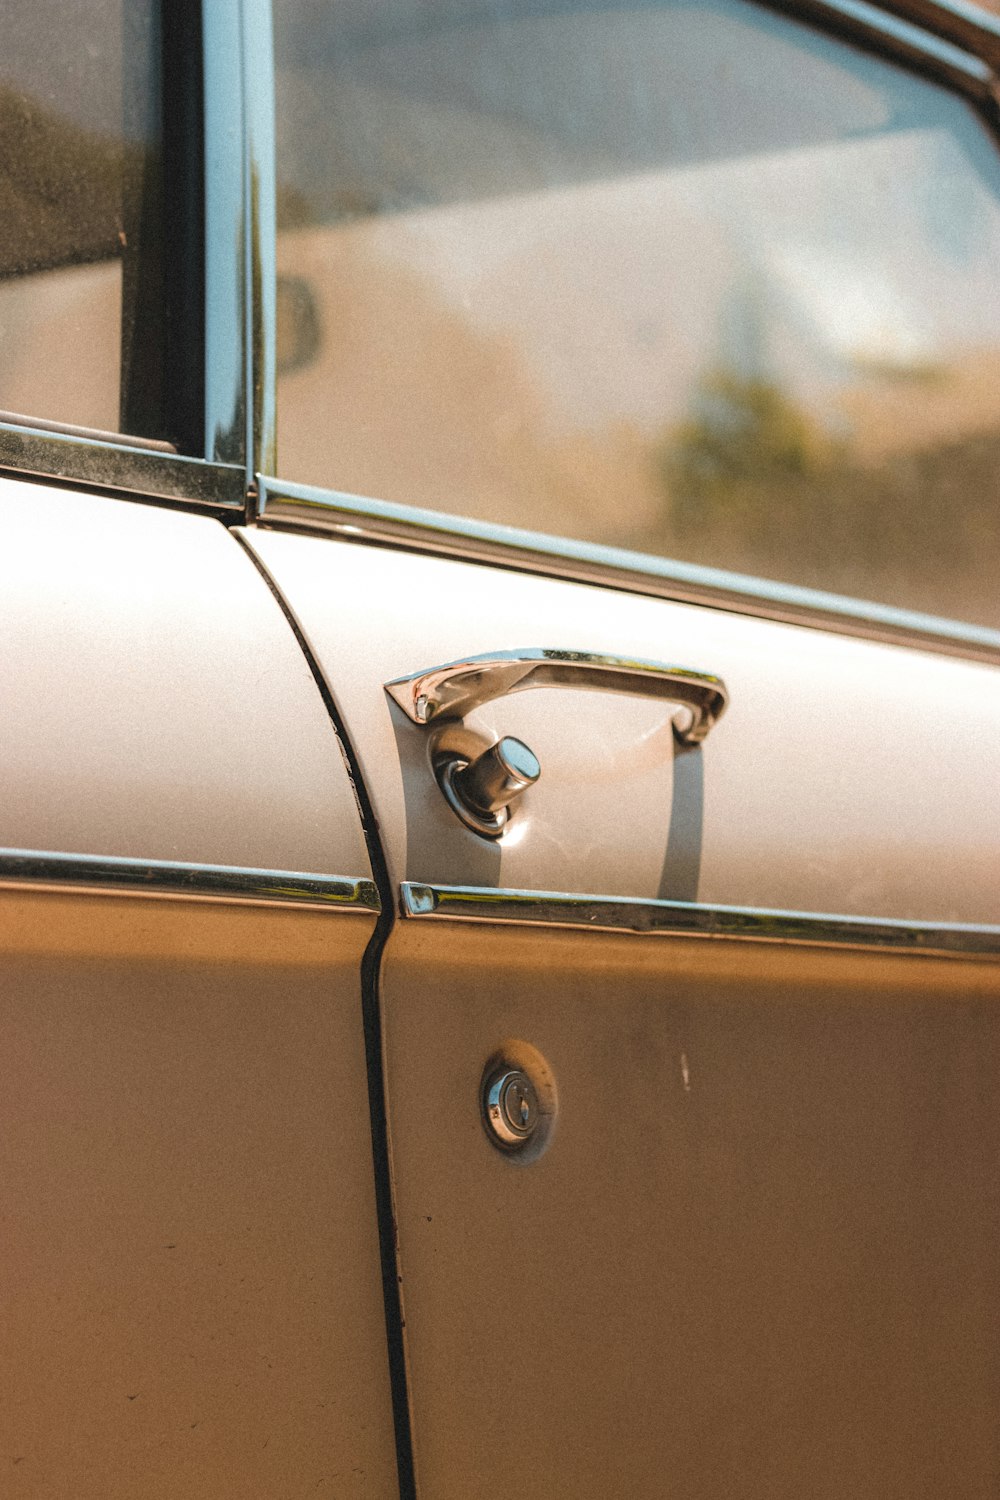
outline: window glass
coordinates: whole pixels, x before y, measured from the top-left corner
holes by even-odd
[[[162,303],[158,0],[12,0],[2,8],[0,59],[0,410],[104,430],[162,437],[160,310]]]
[[[930,81],[761,7],[736,0],[669,0],[593,7],[514,0],[281,1],[277,6],[279,221],[279,450],[282,474],[296,480],[732,569],[998,626],[1000,422],[1000,175],[993,142],[971,105]]]

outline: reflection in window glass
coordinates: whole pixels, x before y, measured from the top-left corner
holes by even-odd
[[[150,391],[159,378],[152,366],[159,353],[148,325],[139,328],[139,307],[157,304],[160,222],[158,4],[153,0],[17,0],[4,6],[0,55],[0,410],[111,431],[128,430],[158,437],[155,418],[149,419]],[[130,413],[130,385],[145,387]]]
[[[385,0],[379,4],[285,0],[277,7],[279,215],[279,449],[283,474],[296,480],[700,562],[999,626],[997,489],[1000,478],[1000,177],[993,143],[969,105],[931,82],[752,4],[713,0],[550,9],[528,0]]]

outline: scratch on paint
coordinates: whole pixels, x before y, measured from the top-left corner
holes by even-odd
[[[684,1090],[686,1093],[690,1093],[690,1073],[688,1059],[686,1054],[682,1053],[680,1057],[681,1072]]]

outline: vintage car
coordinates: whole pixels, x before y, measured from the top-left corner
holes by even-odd
[[[996,1500],[1000,1474],[1000,22],[962,0],[337,0],[5,0],[0,58],[0,593],[1,1268],[0,1493],[16,1500],[275,1500],[293,1496],[585,1500]]]

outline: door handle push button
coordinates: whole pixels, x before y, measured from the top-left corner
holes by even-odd
[[[728,693],[723,680],[711,674],[652,661],[557,648],[526,648],[516,651],[472,656],[384,683],[385,692],[413,724],[425,727],[435,721],[462,719],[472,711],[510,693],[544,687],[564,687],[649,696],[674,703],[673,734],[682,745],[700,745],[727,707]],[[442,755],[433,766],[442,790],[456,816],[482,837],[498,838],[506,825],[513,802],[540,774],[539,762],[524,743],[507,736],[472,761]]]
[[[537,758],[527,745],[512,736],[505,736],[470,762],[454,757],[445,758],[438,766],[439,781],[448,803],[459,818],[476,833],[491,838],[499,837],[510,818],[512,806],[525,790],[539,779],[541,768]]]

